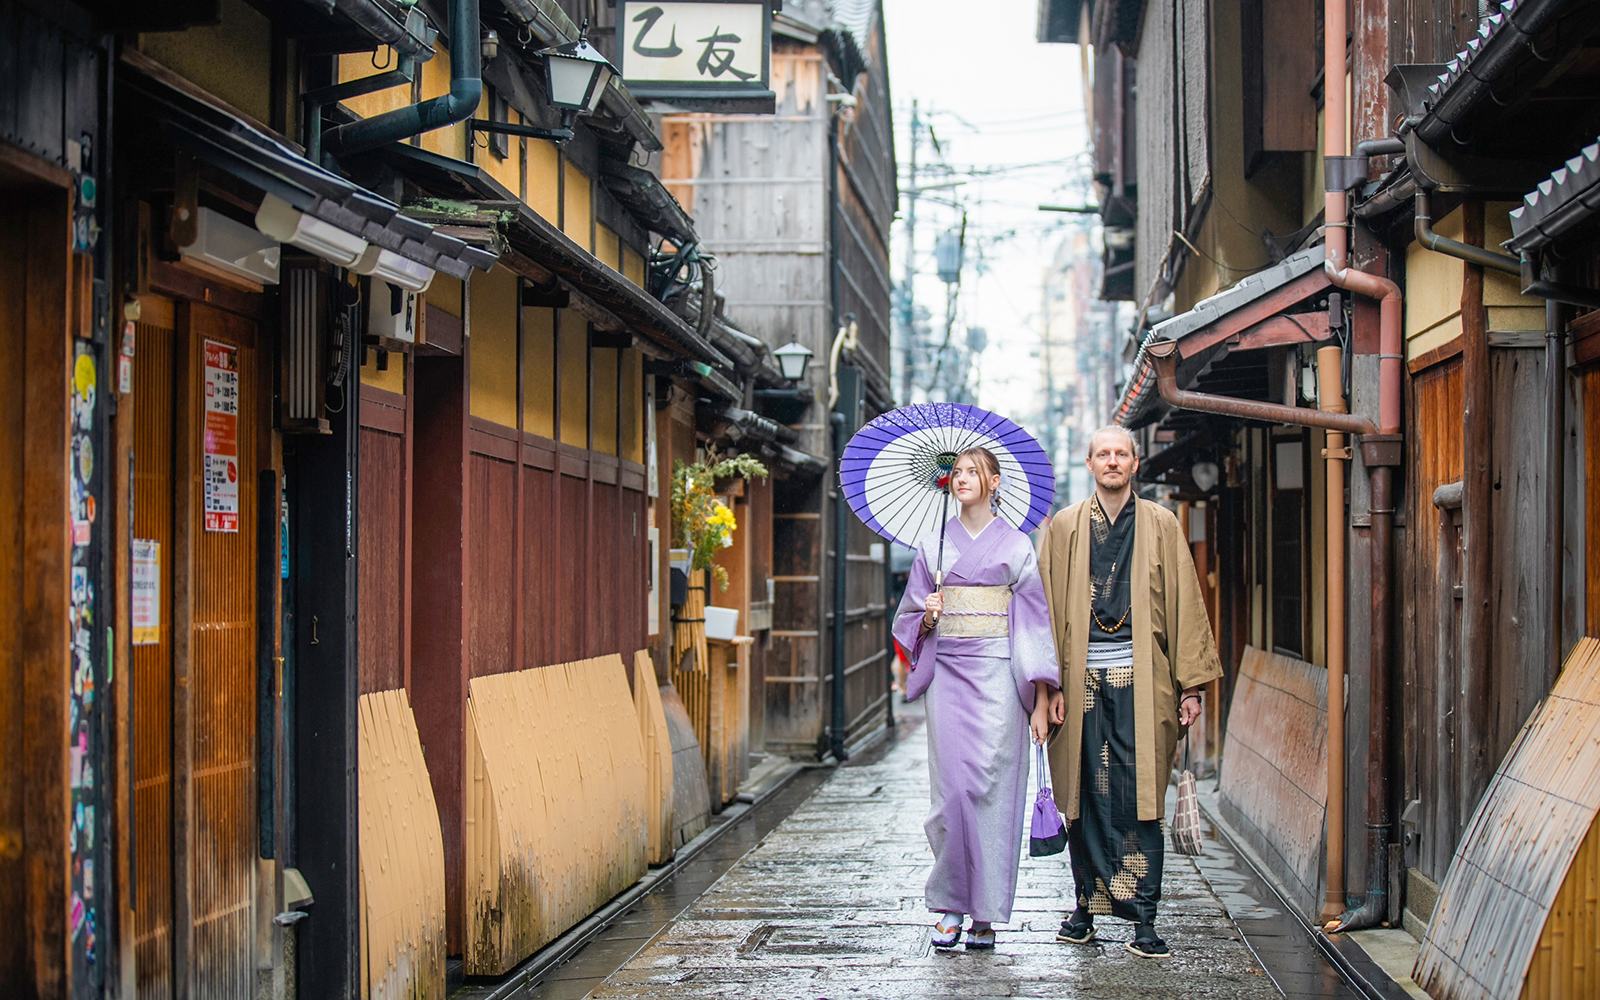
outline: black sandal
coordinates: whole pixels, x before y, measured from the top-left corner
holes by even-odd
[[[1080,944],[1088,943],[1094,939],[1096,934],[1092,916],[1085,909],[1077,909],[1069,919],[1063,921],[1056,936],[1057,942]]]
[[[1141,924],[1137,926],[1134,939],[1126,944],[1127,951],[1141,958],[1166,958],[1171,956],[1170,948],[1156,933],[1153,924]]]

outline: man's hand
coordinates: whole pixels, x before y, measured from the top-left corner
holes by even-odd
[[[1030,731],[1034,742],[1042,745],[1047,742],[1051,723],[1061,721],[1055,712],[1056,702],[1061,700],[1060,692],[1052,689],[1043,681],[1035,681],[1036,698],[1035,705],[1030,717]]]
[[[1181,698],[1179,709],[1179,721],[1182,726],[1190,726],[1201,714],[1202,704],[1198,688],[1193,688],[1184,692]]]
[[[1064,695],[1059,689],[1051,689],[1049,696],[1049,720],[1056,725],[1064,724],[1066,715],[1066,709]]]

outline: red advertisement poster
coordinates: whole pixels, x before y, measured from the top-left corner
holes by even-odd
[[[238,444],[239,383],[238,350],[234,345],[207,340],[204,344],[204,487],[203,510],[205,531],[237,532],[239,528],[239,485]]]

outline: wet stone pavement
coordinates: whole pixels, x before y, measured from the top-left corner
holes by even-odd
[[[884,998],[1085,997],[1103,999],[1166,997],[1266,1000],[1284,995],[1350,996],[1325,969],[1316,984],[1302,981],[1282,992],[1261,966],[1206,877],[1193,860],[1168,852],[1159,929],[1174,951],[1169,960],[1138,959],[1123,948],[1133,928],[1122,921],[1101,918],[1098,945],[1060,945],[1053,938],[1072,888],[1067,856],[1023,860],[1013,923],[999,928],[995,952],[933,951],[928,940],[933,917],[925,910],[921,890],[932,861],[922,828],[927,809],[927,752],[925,731],[902,729],[899,741],[870,759],[843,766],[648,943],[633,941],[630,959],[590,994],[598,998],[666,1000],[717,997],[829,1000]],[[564,994],[559,975],[540,984],[536,997]],[[1268,917],[1232,886],[1221,887],[1254,916]]]

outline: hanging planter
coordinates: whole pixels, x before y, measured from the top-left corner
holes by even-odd
[[[699,462],[689,465],[677,460],[674,465],[671,490],[671,513],[672,543],[674,547],[688,550],[690,555],[690,572],[705,570],[715,579],[720,591],[726,591],[729,585],[726,569],[712,564],[714,557],[721,548],[730,546],[737,524],[733,511],[715,495],[718,481],[768,476],[768,470],[759,460],[747,455],[740,455],[713,463]]]

